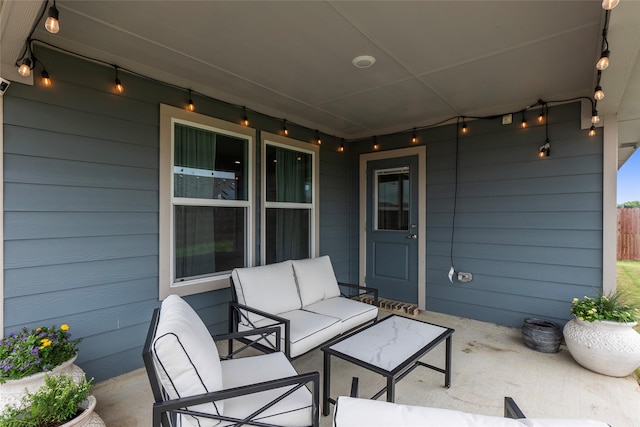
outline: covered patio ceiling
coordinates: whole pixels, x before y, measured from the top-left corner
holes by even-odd
[[[53,36],[38,24],[33,37],[44,42],[215,98],[263,113],[349,140],[420,128],[455,116],[488,116],[520,111],[540,100],[551,101],[592,95],[596,82],[595,62],[600,55],[605,12],[598,1],[126,1],[95,1],[58,0],[61,32]],[[611,11],[608,37],[611,53],[611,66],[603,72],[601,84],[607,96],[597,104],[600,116],[615,116],[619,125],[619,167],[634,152],[640,142],[640,65],[640,1],[621,0],[620,5]],[[0,0],[2,77],[20,82],[14,62],[19,58],[26,38],[45,4],[41,1]],[[372,55],[376,62],[369,68],[356,68],[351,61],[359,55]],[[55,82],[57,76],[53,64],[47,68]],[[119,75],[126,87],[127,74]],[[521,120],[519,112],[513,120]]]

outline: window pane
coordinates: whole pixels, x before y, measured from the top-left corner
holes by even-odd
[[[207,130],[176,123],[174,129],[174,197],[237,200],[247,200],[247,140]]]
[[[409,218],[409,172],[408,171],[388,172],[384,172],[376,175],[377,181],[377,230],[408,230]]]
[[[310,210],[304,209],[266,209],[266,263],[269,264],[290,259],[301,259],[310,257]]]
[[[229,271],[236,267],[245,267],[245,209],[240,207],[234,208],[183,206],[175,206],[174,214],[175,246],[175,275],[176,281],[211,275],[222,272]]]
[[[266,145],[266,200],[270,202],[281,202],[312,203],[312,154],[301,152],[271,145]]]

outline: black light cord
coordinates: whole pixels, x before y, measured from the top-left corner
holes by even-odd
[[[465,120],[460,117],[458,117],[456,124],[455,152],[455,165],[454,178],[453,207],[451,229],[450,259],[451,265],[454,271],[456,270],[454,264],[454,244],[456,224],[458,183],[459,179],[459,132],[460,132],[459,128],[460,120]]]

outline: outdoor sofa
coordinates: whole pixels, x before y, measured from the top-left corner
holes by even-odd
[[[319,372],[298,374],[288,359],[280,350],[280,328],[275,327],[248,332],[269,347],[265,338],[271,334],[275,336],[275,346],[266,354],[247,352],[255,355],[233,358],[252,343],[224,357],[219,357],[216,342],[246,337],[247,333],[226,334],[212,337],[204,323],[188,303],[178,296],[172,295],[163,300],[161,307],[154,311],[142,354],[154,398],[152,427],[220,427],[231,425],[289,426],[294,427],[319,425]]]
[[[232,282],[232,298],[229,323],[231,332],[251,330],[257,328],[280,325],[283,330],[282,337],[285,354],[291,358],[301,355],[342,334],[369,322],[376,322],[378,313],[377,303],[378,294],[376,289],[341,283],[337,282],[329,255],[316,258],[297,260],[289,260],[269,265],[234,269],[231,276]],[[350,297],[360,297],[364,295],[372,295],[373,306]],[[341,288],[348,292],[341,293]]]
[[[504,397],[504,417],[480,415],[453,410],[429,407],[398,404],[375,400],[357,398],[358,379],[353,377],[351,396],[339,396],[334,409],[333,427],[445,427],[591,427],[610,427],[605,422],[585,419],[557,419],[527,418],[511,397]]]

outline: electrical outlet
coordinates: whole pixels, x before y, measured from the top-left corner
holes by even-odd
[[[466,272],[458,272],[458,281],[464,283],[472,281],[473,275],[472,277],[472,273]]]
[[[507,115],[503,115],[502,120],[502,124],[504,125],[508,125],[512,123],[512,114],[505,114]]]

